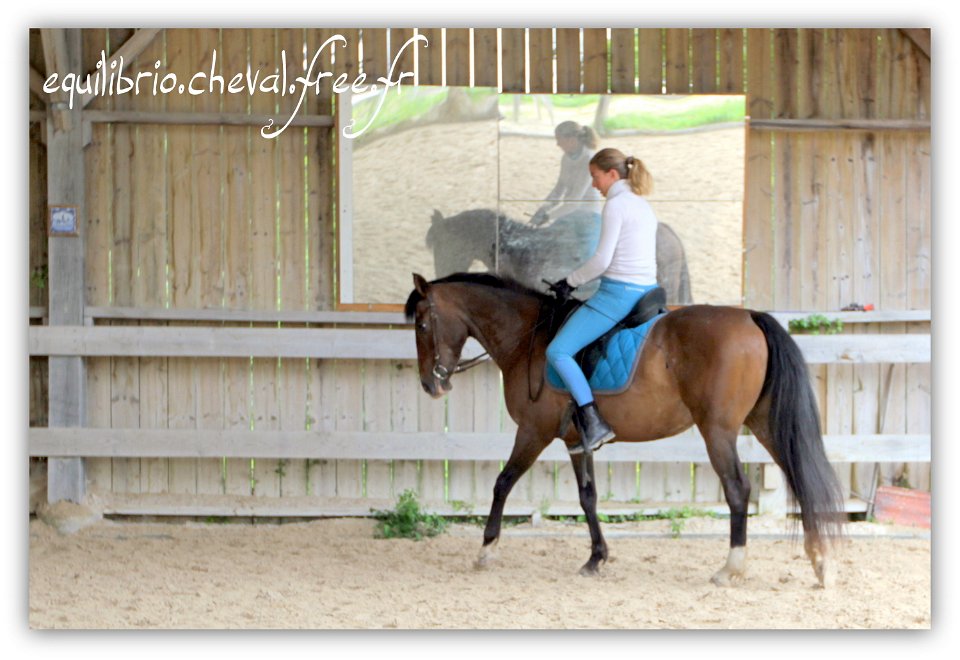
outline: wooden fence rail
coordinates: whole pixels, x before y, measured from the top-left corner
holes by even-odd
[[[404,329],[257,328],[106,326],[30,326],[28,333],[29,353],[34,356],[245,357],[395,359],[417,359],[413,330]],[[854,335],[802,335],[794,337],[810,364],[894,363],[917,363],[930,362],[930,334]],[[482,349],[472,340],[464,349],[464,358],[480,355]]]

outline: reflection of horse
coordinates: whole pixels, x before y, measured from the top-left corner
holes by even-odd
[[[560,218],[549,225],[538,228],[508,218],[489,209],[474,209],[447,217],[435,210],[426,238],[427,247],[433,249],[436,277],[443,277],[453,273],[467,271],[474,260],[481,262],[487,270],[515,280],[536,289],[543,278],[552,281],[563,278],[592,255],[599,238],[599,215],[587,212],[576,212]],[[670,304],[692,304],[688,269],[683,245],[672,228],[661,222],[657,231],[657,281],[667,291],[667,299]],[[496,258],[499,245],[499,264]]]
[[[730,548],[726,564],[712,579],[721,586],[742,580],[746,567],[746,530],[750,485],[736,451],[741,426],[747,426],[784,472],[789,487],[799,504],[807,554],[822,586],[828,584],[827,541],[842,530],[842,496],[823,446],[816,400],[801,350],[787,332],[769,314],[726,306],[690,305],[665,314],[654,324],[642,348],[632,384],[623,393],[596,396],[597,405],[618,436],[613,442],[642,442],[676,435],[695,424],[703,436],[710,461],[720,478],[730,510]],[[566,309],[551,298],[519,284],[487,274],[462,273],[429,283],[417,274],[404,312],[414,322],[420,377],[424,390],[436,399],[449,392],[465,341],[473,336],[501,369],[506,407],[517,426],[514,448],[495,484],[479,564],[487,564],[498,541],[505,502],[512,488],[556,436],[572,449],[580,443],[574,426],[563,421],[570,404],[569,394],[547,387],[535,396],[536,382],[545,369],[545,351],[554,331],[546,319],[563,319]],[[570,455],[592,541],[591,557],[580,572],[593,575],[609,554],[596,517],[597,493],[592,453]]]

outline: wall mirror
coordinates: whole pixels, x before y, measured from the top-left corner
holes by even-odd
[[[662,224],[658,233],[658,271],[671,303],[741,304],[744,155],[744,96],[713,95],[504,94],[493,88],[416,86],[391,91],[341,97],[338,124],[364,130],[354,139],[340,139],[339,288],[340,308],[373,308],[403,304],[411,288],[410,272],[418,272],[431,279],[460,271],[488,271],[510,276],[542,289],[541,280],[561,278],[591,255],[598,238],[602,198],[589,184],[588,151],[611,146],[643,160],[654,177],[654,192],[648,197]],[[557,138],[558,127],[589,127],[581,141]]]

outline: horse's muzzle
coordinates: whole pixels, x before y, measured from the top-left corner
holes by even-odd
[[[430,379],[422,379],[421,384],[425,392],[433,398],[436,399],[443,397],[453,388],[448,377],[444,379],[435,377]]]

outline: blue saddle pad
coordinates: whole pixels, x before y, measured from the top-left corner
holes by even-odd
[[[648,321],[634,328],[623,329],[615,333],[608,341],[604,352],[593,370],[588,382],[592,391],[599,393],[618,393],[628,386],[641,349],[650,329],[665,314],[659,314]],[[567,391],[567,387],[552,366],[548,364],[546,368],[548,383],[553,387],[562,391]]]

